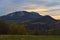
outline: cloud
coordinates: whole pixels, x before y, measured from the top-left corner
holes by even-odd
[[[16,10],[16,7],[20,6],[19,5],[14,3],[12,0],[3,0],[1,1],[0,2],[0,14],[3,15],[8,14],[6,13],[12,12]],[[20,5],[22,5],[21,3]]]
[[[56,5],[56,6],[49,7],[46,9],[49,9],[43,12],[47,12],[48,15],[54,15],[52,16],[56,15],[60,15],[60,5]]]
[[[0,15],[4,15],[10,13],[10,12],[19,11],[24,11],[22,10],[30,11],[34,11],[42,14],[43,15],[60,15],[59,11],[60,13],[60,0],[0,0]]]
[[[51,16],[56,19],[60,19],[60,15],[58,16]]]
[[[29,9],[25,11],[32,12],[30,11],[41,13],[39,14],[43,15],[47,13],[43,11],[47,11],[47,9],[41,8],[37,8],[35,9]]]

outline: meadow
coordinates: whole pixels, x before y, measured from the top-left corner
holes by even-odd
[[[0,40],[60,40],[60,36],[59,36],[53,35],[55,36],[49,35],[0,35]]]

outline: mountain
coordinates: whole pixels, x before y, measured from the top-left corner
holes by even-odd
[[[55,19],[48,15],[44,16],[42,16],[42,17],[34,21],[37,22],[35,21],[46,22],[52,22],[57,21]]]
[[[37,22],[47,22],[45,23],[50,22],[55,22],[55,19],[48,15],[44,16],[41,16],[39,13],[33,12],[21,11],[15,11],[17,12],[10,13],[7,15],[1,16],[0,19],[5,20],[12,23],[14,22],[19,23],[24,23]]]
[[[41,15],[35,12],[31,12],[23,11],[16,11],[18,12],[14,12],[7,15],[1,16],[0,19],[6,20],[10,22],[17,22],[15,23],[21,22],[19,23],[24,22],[25,22],[37,19],[38,18],[43,17]]]
[[[55,26],[53,26],[55,22],[56,24],[57,20],[56,20],[50,16],[48,15],[44,16],[40,17],[42,18],[38,18],[35,20],[33,20],[24,24],[28,24],[26,25],[30,27],[28,28],[33,27],[35,27],[35,30],[37,26],[37,28],[42,27],[40,28],[44,27],[45,30],[46,28],[50,27],[48,28],[52,27],[51,28]]]
[[[4,20],[8,22],[13,24],[14,23],[18,24],[19,25],[23,24],[25,27],[27,32],[29,33],[33,33],[34,35],[34,33],[39,34],[60,34],[60,20],[57,20],[48,15],[42,16],[39,14],[35,12],[31,12],[23,11],[18,11],[16,12],[11,13],[7,15],[5,15],[0,17],[0,20]]]

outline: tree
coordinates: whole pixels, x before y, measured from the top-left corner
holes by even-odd
[[[8,30],[8,23],[3,20],[0,20],[0,34],[7,34]]]
[[[18,34],[16,35],[20,34],[23,35],[21,34],[26,34],[25,27],[24,25],[18,25],[15,23],[14,23],[10,25],[8,34]]]

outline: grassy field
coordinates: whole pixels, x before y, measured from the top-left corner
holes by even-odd
[[[35,36],[37,35],[0,35],[0,40],[60,40],[60,36],[48,36],[44,35],[46,36],[41,35]]]

